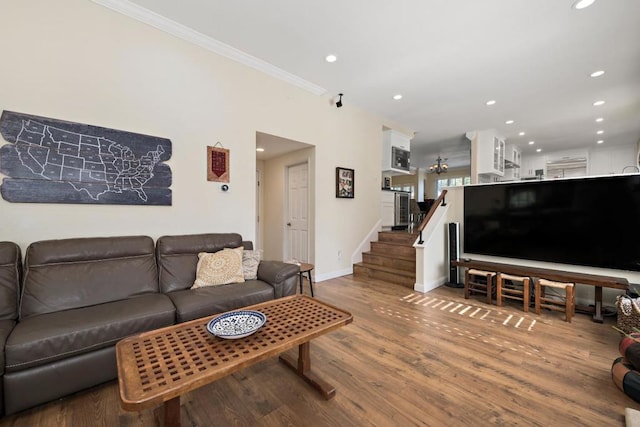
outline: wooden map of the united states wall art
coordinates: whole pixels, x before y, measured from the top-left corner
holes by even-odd
[[[7,111],[3,111],[0,121],[0,133],[8,143],[0,147],[0,172],[5,176],[0,187],[0,195],[9,202],[149,205],[172,205],[171,185],[172,181],[171,168],[163,163],[171,158],[173,143],[168,139],[77,123]]]

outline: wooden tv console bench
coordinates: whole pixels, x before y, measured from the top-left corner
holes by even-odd
[[[590,312],[594,312],[593,319],[596,322],[603,323],[602,310],[602,288],[605,287],[623,290],[627,290],[629,286],[628,280],[624,278],[606,276],[550,269],[515,265],[468,259],[451,260],[451,265],[466,268],[471,268],[483,270],[530,277],[542,278],[554,281],[567,282],[578,284],[591,285],[595,287],[595,302],[593,310],[585,307],[579,308]]]

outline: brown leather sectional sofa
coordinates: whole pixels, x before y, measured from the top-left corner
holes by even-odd
[[[197,254],[241,246],[251,250],[252,242],[243,242],[239,233],[163,236],[155,242],[148,236],[133,236],[67,239],[35,242],[28,247],[22,264],[18,245],[0,241],[0,342],[5,350],[0,355],[0,370],[3,387],[0,391],[5,413],[10,414],[116,378],[115,343],[126,336],[284,296],[295,294],[299,268],[295,265],[274,261],[261,261],[258,270],[258,279],[242,283],[190,290],[196,275]]]
[[[20,249],[15,243],[9,242],[0,242],[0,349],[4,348],[7,338],[15,326],[18,318],[19,286],[21,275],[21,254]],[[5,373],[5,354],[3,350],[0,354],[0,380]],[[2,414],[4,398],[3,389],[0,383],[0,415]]]

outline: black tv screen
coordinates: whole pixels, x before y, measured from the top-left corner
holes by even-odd
[[[540,181],[528,181],[511,183],[468,186],[464,188],[464,253],[477,254],[614,269],[640,271],[640,175],[623,175],[617,176],[575,179]]]

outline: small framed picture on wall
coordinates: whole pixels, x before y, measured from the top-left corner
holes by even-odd
[[[355,173],[353,169],[344,168],[340,167],[336,167],[336,198],[354,198],[354,185]]]

